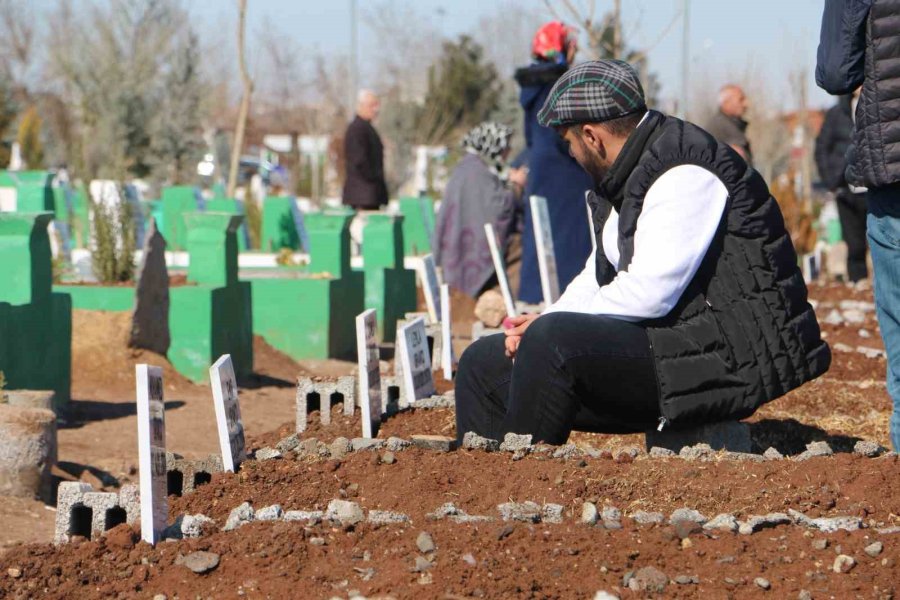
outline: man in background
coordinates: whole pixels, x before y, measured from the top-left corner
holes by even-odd
[[[822,128],[816,140],[815,151],[815,158],[820,177],[825,185],[834,193],[837,206],[843,239],[847,245],[847,265],[848,281],[855,282],[866,279],[868,275],[866,260],[867,247],[866,240],[866,197],[864,189],[848,185],[845,175],[847,150],[851,143],[854,126],[853,111],[855,100],[858,96],[858,89],[854,94],[841,96],[837,104],[826,113]]]
[[[378,115],[380,107],[380,101],[377,95],[368,90],[359,91],[356,115],[348,127],[345,136],[346,179],[343,191],[343,203],[356,209],[375,210],[387,203],[388,199],[383,166],[383,146],[381,139],[372,122]]]
[[[748,123],[744,118],[748,107],[746,95],[740,86],[733,84],[727,84],[720,89],[718,110],[706,126],[706,130],[719,141],[732,147],[752,167],[752,154],[750,144],[746,134]]]
[[[893,412],[890,422],[891,440],[895,451],[900,451],[900,117],[900,63],[897,59],[897,42],[900,37],[900,0],[826,0],[817,57],[816,80],[818,85],[831,94],[849,94],[858,87],[862,88],[855,116],[856,120],[852,144],[848,152],[847,180],[849,184],[867,188],[867,234],[872,257],[875,280],[875,297],[878,320],[888,359],[887,388],[893,400]]]

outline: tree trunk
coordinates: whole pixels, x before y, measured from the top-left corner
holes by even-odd
[[[250,100],[253,89],[253,83],[248,73],[245,59],[244,38],[247,0],[239,0],[238,50],[239,65],[243,90],[242,95],[231,154],[227,193],[228,198],[234,198],[240,159],[242,151],[246,121],[249,112]]]

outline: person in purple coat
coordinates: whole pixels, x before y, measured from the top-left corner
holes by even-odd
[[[538,126],[537,116],[555,82],[569,69],[577,50],[574,32],[560,21],[546,23],[537,33],[532,44],[533,64],[516,70],[515,77],[521,88],[520,102],[525,112],[524,127],[528,153],[528,180],[523,194],[524,208],[524,226],[522,238],[522,260],[519,299],[535,305],[543,299],[529,197],[533,195],[546,197],[553,237],[560,290],[564,290],[580,271],[591,252],[591,239],[585,204],[585,192],[592,187],[591,179],[570,154],[565,145],[553,130]]]

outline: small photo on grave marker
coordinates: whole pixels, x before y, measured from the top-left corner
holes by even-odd
[[[233,366],[230,355],[226,354],[219,358],[210,368],[210,379],[212,390],[224,470],[234,472],[241,462],[246,460],[245,438],[238,397],[238,390]]]

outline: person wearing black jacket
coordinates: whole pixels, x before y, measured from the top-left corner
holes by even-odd
[[[874,268],[876,309],[888,360],[887,388],[895,404],[890,422],[891,440],[895,450],[900,451],[900,117],[900,61],[897,56],[900,37],[900,0],[826,0],[817,59],[816,80],[818,85],[831,94],[847,94],[862,85],[861,94],[855,115],[856,121],[852,146],[848,150],[847,183],[868,188],[867,232]]]
[[[866,240],[866,194],[855,187],[851,190],[845,178],[846,160],[846,153],[850,145],[854,127],[852,116],[853,95],[845,95],[840,98],[838,103],[827,112],[815,146],[815,159],[822,181],[835,195],[843,237],[848,249],[847,268],[849,281],[854,282],[866,279],[868,275],[866,260],[867,247]]]
[[[377,117],[380,107],[379,97],[366,89],[359,94],[356,116],[346,130],[345,139],[346,179],[343,191],[343,203],[357,209],[376,210],[387,203],[388,199],[383,166],[383,145],[379,135],[371,122]]]

